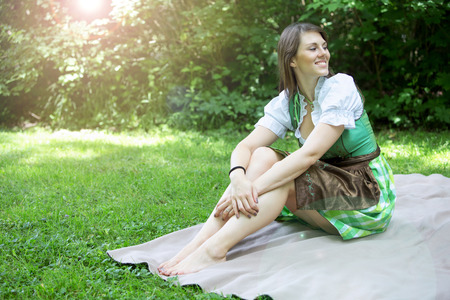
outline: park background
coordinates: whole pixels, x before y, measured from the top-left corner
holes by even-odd
[[[222,299],[219,295],[206,293],[197,287],[179,287],[176,280],[164,281],[148,272],[145,266],[121,266],[107,257],[106,251],[142,243],[177,230],[204,222],[228,183],[229,157],[234,147],[263,113],[263,106],[277,94],[276,47],[278,37],[285,26],[296,21],[309,21],[323,26],[330,38],[331,64],[334,71],[351,74],[365,95],[365,101],[380,147],[396,174],[420,173],[426,175],[437,173],[450,177],[449,161],[450,121],[449,95],[450,83],[449,60],[450,4],[444,1],[332,0],[309,1],[177,0],[100,0],[100,9],[94,14],[96,0],[0,0],[0,299],[58,298],[169,299]],[[276,147],[293,151],[299,146],[291,134]]]
[[[282,29],[294,21],[308,21],[322,26],[330,36],[331,66],[334,71],[351,74],[366,96],[366,108],[375,127],[445,129],[450,125],[449,91],[450,87],[449,54],[448,48],[450,41],[449,3],[442,0],[430,1],[351,0],[289,1],[279,0],[263,1],[125,0],[38,0],[34,1],[2,0],[0,4],[0,42],[1,46],[0,87],[0,123],[4,126],[28,127],[37,124],[51,128],[124,130],[129,129],[148,129],[161,124],[182,129],[208,129],[219,128],[250,129],[263,114],[262,107],[278,93],[276,45]],[[84,10],[75,4],[88,2]],[[96,12],[95,1],[103,3]]]

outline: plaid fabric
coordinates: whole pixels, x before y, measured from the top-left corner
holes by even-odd
[[[338,210],[319,210],[318,212],[324,217],[337,229],[344,240],[362,237],[377,233],[380,233],[385,231],[391,219],[395,204],[396,194],[395,190],[392,170],[384,157],[381,155],[374,159],[369,164],[379,185],[381,193],[379,204],[365,209],[348,211]]]

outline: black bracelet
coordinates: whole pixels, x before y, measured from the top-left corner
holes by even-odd
[[[238,169],[242,169],[244,172],[245,175],[246,173],[246,169],[242,166],[236,166],[232,168],[231,169],[229,172],[229,177],[230,175],[234,170]]]

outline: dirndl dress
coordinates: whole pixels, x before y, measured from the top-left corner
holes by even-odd
[[[344,189],[340,190],[339,185],[334,185],[335,190],[332,194],[341,194],[335,199],[327,198],[326,201],[322,201],[324,209],[320,209],[321,204],[316,205],[315,208],[300,207],[299,202],[305,202],[301,198],[306,194],[297,192],[297,203],[299,209],[313,209],[317,211],[335,227],[344,240],[349,240],[383,232],[386,230],[391,220],[395,205],[396,195],[392,170],[383,155],[377,153],[376,157],[367,162],[367,166],[368,172],[372,172],[373,183],[379,188],[375,201],[372,205],[361,208],[360,206],[368,203],[363,196],[350,199],[346,199],[348,191]],[[364,112],[360,119],[355,122],[356,128],[349,130],[346,129],[338,140],[326,153],[321,159],[324,161],[339,159],[343,161],[348,159],[366,156],[377,151],[378,146],[366,112]],[[293,216],[286,208],[282,211],[281,216]],[[305,184],[306,179],[300,180],[296,179],[296,190],[300,184]],[[300,176],[306,177],[309,176],[307,171]],[[331,202],[333,209],[326,209]],[[326,190],[331,188],[322,183]],[[342,209],[338,208],[341,202]],[[346,176],[343,180],[348,180]]]
[[[384,232],[387,228],[391,219],[395,205],[396,195],[394,184],[393,173],[385,158],[381,155],[369,162],[369,166],[372,171],[380,189],[380,196],[377,204],[367,208],[358,210],[317,210],[325,218],[338,230],[341,237],[345,240],[367,236],[372,234]]]

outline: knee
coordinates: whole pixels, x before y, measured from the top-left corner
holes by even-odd
[[[253,165],[257,165],[264,168],[268,169],[271,167],[277,162],[281,160],[281,158],[275,151],[268,147],[259,147],[252,153],[251,162],[249,162]]]

